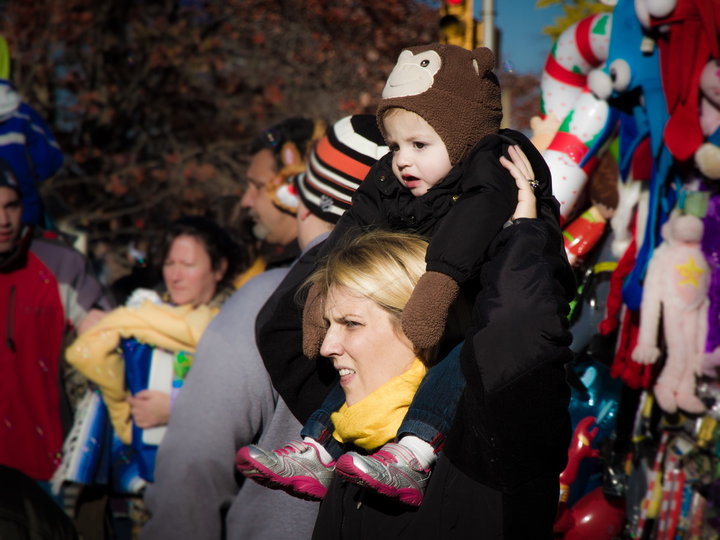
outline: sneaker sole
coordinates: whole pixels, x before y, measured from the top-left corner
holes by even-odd
[[[420,506],[422,502],[423,496],[416,488],[393,488],[383,483],[378,481],[355,467],[353,463],[348,463],[343,459],[336,464],[335,472],[352,483],[364,487],[368,488],[385,496],[396,499],[405,504],[416,507]]]
[[[307,477],[284,477],[274,472],[249,456],[246,448],[241,448],[236,457],[236,468],[245,476],[252,479],[259,484],[271,488],[280,489],[292,495],[306,500],[317,501],[323,500],[327,492],[326,488],[316,480],[311,479]]]

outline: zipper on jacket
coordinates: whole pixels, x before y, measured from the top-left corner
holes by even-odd
[[[10,289],[8,301],[8,307],[6,323],[6,347],[12,352],[16,352],[13,338],[14,330],[14,312],[15,300],[16,286],[12,285]]]

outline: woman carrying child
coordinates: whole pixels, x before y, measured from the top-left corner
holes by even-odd
[[[475,342],[485,319],[470,321],[468,307],[479,304],[479,297],[496,292],[504,276],[491,273],[491,247],[499,241],[516,205],[517,193],[503,167],[512,169],[503,154],[517,143],[527,155],[530,163],[519,176],[537,190],[537,224],[545,232],[544,255],[556,266],[553,276],[557,298],[572,292],[572,276],[564,260],[556,202],[552,196],[548,167],[526,138],[513,130],[500,130],[500,99],[492,54],[485,48],[470,52],[453,46],[433,45],[404,50],[384,89],[377,119],[392,151],[372,169],[353,199],[353,208],[343,217],[323,249],[327,254],[359,225],[366,228],[409,229],[431,237],[426,257],[426,270],[401,314],[402,329],[417,352],[437,348],[443,361],[429,370],[397,432],[398,443],[390,442],[373,454],[352,452],[338,458],[336,425],[320,422],[314,413],[302,434],[307,438],[275,452],[262,452],[252,447],[239,453],[239,466],[256,479],[298,494],[322,498],[323,490],[304,490],[308,478],[317,480],[313,487],[326,488],[335,470],[351,481],[415,506],[421,504],[432,466],[440,450],[452,448],[447,439],[468,407],[473,411],[481,407],[468,396],[465,380],[477,384],[475,372],[466,368],[460,373],[459,363],[476,366],[475,357],[487,360],[505,356],[494,342],[488,359]],[[525,433],[497,438],[502,453],[481,451],[483,457],[467,465],[491,476],[501,472],[494,463],[514,457],[538,468],[536,472],[549,470],[562,470],[569,436],[566,411],[558,403],[567,399],[564,380],[555,395],[545,396],[554,413],[547,430],[532,412],[546,409],[541,406],[526,412]],[[269,337],[288,321],[269,322],[273,313],[258,319],[260,349],[276,386],[301,419],[308,403],[315,403],[325,382],[320,367],[314,376],[314,363],[288,358]],[[310,359],[318,354],[325,332],[318,291],[311,288],[305,308],[304,351]],[[494,360],[485,367],[493,389],[524,376],[522,365],[532,366],[532,362],[514,358],[506,364]],[[474,455],[479,449],[464,447],[489,443],[474,429],[463,437],[456,436],[465,455]],[[342,402],[335,389],[318,415],[331,419]],[[562,339],[553,345],[564,351],[563,303],[558,303],[552,316],[560,326],[553,329]],[[549,268],[540,257],[522,262],[541,279]],[[526,482],[510,470],[507,478],[490,480],[495,487]],[[532,310],[509,303],[522,319]],[[518,446],[500,444],[504,440],[535,442]],[[287,379],[300,381],[289,393]],[[533,334],[528,337],[526,356],[531,352]],[[516,413],[516,403],[506,409],[509,416]],[[455,348],[463,337],[467,340],[462,350]],[[441,342],[449,313],[451,322]]]
[[[563,364],[569,357],[567,328],[562,316],[566,307],[560,277],[567,264],[554,247],[546,224],[536,219],[520,219],[497,235],[484,270],[497,278],[498,287],[480,293],[473,308],[473,338],[464,344],[461,357],[468,384],[420,508],[414,509],[336,475],[321,505],[313,538],[550,538],[558,493],[557,475],[563,464],[564,447],[544,454],[541,442],[527,438],[533,423],[545,423],[548,437],[558,437],[566,446],[569,426]],[[424,375],[429,351],[416,349],[399,327],[403,310],[425,268],[426,241],[409,234],[374,231],[358,237],[333,251],[323,266],[309,280],[317,286],[328,328],[320,350],[339,372],[346,402],[336,415],[336,434],[342,444],[364,454],[392,439]],[[521,452],[504,453],[516,443],[539,451],[544,459],[531,468]],[[520,209],[516,216],[533,216]],[[519,471],[527,475],[518,483]]]

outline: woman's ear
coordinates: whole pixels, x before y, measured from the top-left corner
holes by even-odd
[[[302,222],[306,220],[311,214],[310,210],[306,207],[302,199],[298,193],[298,202],[297,206],[296,215],[298,222]]]
[[[217,268],[213,273],[216,281],[219,282],[221,281],[227,270],[229,264],[227,258],[223,257],[220,262]]]

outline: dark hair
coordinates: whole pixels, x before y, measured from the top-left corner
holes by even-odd
[[[227,268],[219,283],[219,287],[230,285],[238,270],[240,250],[238,245],[234,242],[228,233],[213,220],[203,216],[186,216],[175,221],[166,232],[163,239],[159,263],[163,264],[168,254],[173,241],[180,236],[190,236],[200,240],[209,256],[212,270],[218,270],[224,258],[227,262]]]
[[[0,158],[0,187],[7,187],[16,191],[22,203],[22,196],[23,194],[16,176],[15,172],[8,162]]]
[[[264,149],[271,150],[275,156],[279,155],[283,144],[287,142],[293,142],[304,159],[309,148],[315,129],[315,122],[311,119],[299,117],[288,118],[288,119],[265,130],[256,137],[251,144],[250,150],[250,154],[255,154]]]
[[[249,267],[258,255],[258,242],[252,231],[254,223],[240,206],[241,196],[236,194],[226,194],[215,198],[211,203],[210,210],[207,216],[212,219],[225,230],[238,247],[237,271],[242,272]]]

